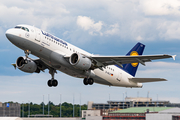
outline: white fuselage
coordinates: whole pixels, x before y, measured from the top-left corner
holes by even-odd
[[[70,56],[74,53],[78,53],[83,54],[87,56],[93,56],[93,54],[91,54],[75,46],[68,43],[67,42],[52,35],[33,26],[25,25],[20,25],[29,28],[29,32],[21,29],[16,29],[14,28],[7,30],[6,34],[7,34],[11,35],[11,39],[9,39],[12,43],[21,49],[31,51],[31,55],[32,54],[40,58],[45,64],[69,75],[80,78],[90,77],[94,79],[94,82],[101,84],[112,86],[131,87],[142,87],[142,83],[138,83],[132,82],[127,78],[132,78],[133,76],[121,69],[113,65],[106,66],[103,70],[97,69],[99,68],[89,71],[85,71],[74,68],[69,62],[68,60],[64,59],[64,56]]]

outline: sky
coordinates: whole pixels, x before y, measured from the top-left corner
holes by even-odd
[[[73,103],[73,95],[75,104],[85,104],[89,101],[93,101],[95,103],[105,103],[109,100],[123,100],[124,96],[131,97],[147,97],[148,93],[153,100],[162,100],[169,101],[173,103],[180,103],[180,97],[179,93],[180,89],[180,46],[180,1],[178,0],[97,0],[30,0],[32,1],[24,0],[0,0],[0,57],[0,102],[15,101],[13,102],[26,103],[31,102],[40,104],[43,100],[44,95],[44,102],[48,103],[48,94],[51,102],[59,105],[61,93],[61,101],[66,102]],[[47,70],[39,74],[33,73],[34,74],[25,73],[17,69],[15,70],[11,64],[16,62],[16,59],[20,56],[24,56],[24,52],[12,44],[8,40],[5,35],[7,29],[14,27],[19,24],[24,24],[33,25],[52,34],[93,54],[106,55],[125,55],[138,41],[146,45],[144,55],[164,54],[177,55],[176,60],[170,59],[157,60],[147,63],[146,66],[140,65],[135,77],[165,78],[169,81],[164,82],[150,83],[143,84],[143,88],[133,88],[111,87],[94,83],[92,86],[87,86],[83,85],[83,80],[78,78],[74,78],[59,71],[54,77],[60,82],[57,87],[50,88],[47,86],[47,82],[51,77]],[[30,57],[35,58],[32,54]]]

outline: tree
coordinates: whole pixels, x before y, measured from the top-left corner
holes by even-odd
[[[65,102],[61,104],[61,116],[64,117],[73,117],[73,105],[70,103]],[[36,104],[30,103],[30,115],[41,114],[43,113],[43,102],[40,104]],[[60,105],[56,105],[52,102],[51,101],[49,102],[50,108],[50,115],[53,115],[53,117],[59,117],[60,115]],[[28,117],[29,103],[24,103],[26,104],[21,104],[21,116],[22,118],[22,114],[23,110],[22,108],[24,105],[24,117]],[[74,104],[75,116],[75,117],[79,117],[80,113],[79,114],[80,106],[80,105],[76,104],[75,106]],[[44,114],[48,114],[48,104],[46,105],[44,105]],[[81,105],[81,109],[81,110],[85,110],[87,109],[87,105],[83,104],[85,105]]]

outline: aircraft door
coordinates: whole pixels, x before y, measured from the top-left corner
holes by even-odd
[[[35,28],[36,33],[35,38],[36,41],[40,42],[41,40],[41,31],[40,30]]]
[[[120,82],[122,77],[122,73],[118,72],[117,80]]]

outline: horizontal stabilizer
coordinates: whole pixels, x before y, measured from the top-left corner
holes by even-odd
[[[13,65],[16,70],[16,64],[10,64]]]
[[[164,81],[168,81],[166,79],[162,78],[130,78],[128,79],[134,82],[142,83],[151,82],[155,82]]]

